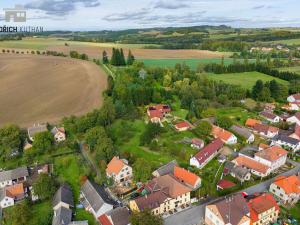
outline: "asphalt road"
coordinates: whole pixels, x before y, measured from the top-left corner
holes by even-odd
[[[203,220],[205,215],[205,209],[206,205],[210,204],[217,200],[218,199],[214,199],[214,200],[196,206],[192,206],[192,207],[186,210],[173,215],[165,219],[164,224],[165,225],[198,225],[203,224]],[[256,192],[263,192],[268,191],[268,188],[275,178],[271,179],[263,182],[251,187],[245,189],[240,191],[241,192],[245,192],[249,194],[250,195],[255,193]],[[297,173],[300,172],[300,163],[292,162],[291,161],[292,164],[296,166],[296,167],[290,170],[279,175],[277,176],[289,176]]]

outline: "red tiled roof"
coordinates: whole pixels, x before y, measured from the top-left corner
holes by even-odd
[[[193,187],[195,187],[200,179],[197,175],[189,171],[184,169],[177,166],[175,166],[174,169],[174,176],[185,183],[192,186]]]
[[[272,119],[274,119],[278,116],[274,114],[266,111],[264,111],[260,113],[260,115],[266,118],[274,120]]]
[[[175,126],[176,129],[187,128],[191,128],[191,124],[190,123],[186,121],[182,121],[182,122],[177,123]]]
[[[255,124],[253,128],[256,131],[260,133],[262,133],[267,134],[268,132],[277,133],[279,130],[279,128],[270,126],[265,124]]]
[[[120,170],[121,171],[125,164],[124,164],[123,160],[122,160],[115,156],[109,163],[107,166],[106,171],[106,173],[110,174],[114,173],[115,175],[119,174]]]
[[[246,167],[250,169],[252,169],[263,174],[266,174],[267,170],[268,172],[269,167],[265,165],[247,157],[243,156],[239,156],[233,160],[238,166],[242,166]]]
[[[257,124],[261,124],[261,121],[254,119],[249,118],[249,120],[248,118],[245,124],[245,125],[249,127],[253,127]]]
[[[222,140],[218,138],[219,139],[216,139],[212,142],[206,146],[194,156],[200,164],[204,163],[208,158],[222,148],[224,144]]]
[[[149,116],[151,119],[154,118],[158,118],[162,119],[163,117],[163,113],[161,111],[157,110],[150,110],[149,112]]]
[[[272,146],[272,147],[265,149],[256,153],[255,155],[259,157],[263,158],[269,161],[275,161],[284,156],[288,154],[288,152],[280,147],[278,146]]]
[[[105,214],[101,215],[98,219],[98,221],[99,221],[101,225],[113,225]]]
[[[300,193],[300,177],[296,176],[297,175],[293,175],[288,177],[283,176],[277,177],[274,182],[277,186],[281,187],[285,192],[287,194],[296,193]]]
[[[250,210],[250,217],[252,222],[255,222],[259,220],[259,215],[275,207],[275,210],[278,211],[279,209],[279,207],[271,193],[265,193],[261,195],[253,199],[252,199],[248,202],[248,206]]]
[[[23,183],[19,183],[21,184],[17,184],[10,186],[6,187],[6,195],[10,197],[14,198],[20,195],[24,194],[24,188]]]
[[[296,93],[298,94],[291,95],[293,96],[295,100],[300,100],[300,93]]]
[[[221,188],[222,189],[226,189],[236,186],[236,184],[230,181],[223,179],[221,180],[219,180],[219,183],[218,181],[217,186]]]
[[[230,132],[224,129],[217,126],[213,126],[212,131],[212,135],[216,138],[220,138],[221,140],[226,142],[227,141],[231,138],[233,134]]]

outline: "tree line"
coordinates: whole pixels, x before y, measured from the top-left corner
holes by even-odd
[[[110,64],[114,66],[121,66],[132,65],[135,60],[135,58],[131,51],[132,50],[129,50],[127,58],[127,61],[125,58],[124,54],[123,49],[113,48],[112,51],[112,55],[110,61],[108,55],[106,51],[103,51],[102,56],[102,60],[103,64]]]

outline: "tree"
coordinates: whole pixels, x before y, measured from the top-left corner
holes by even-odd
[[[127,65],[132,65],[135,59],[135,58],[132,53],[131,50],[129,50],[127,60]]]
[[[261,80],[257,80],[256,84],[253,86],[252,91],[252,97],[255,99],[257,99],[260,94],[262,91],[264,87],[263,81]]]
[[[207,108],[207,109],[202,111],[201,116],[202,118],[206,118],[213,117],[216,115],[216,109],[214,108]]]
[[[121,47],[119,58],[120,56],[120,64],[118,65],[122,66],[125,66],[126,64],[126,62],[123,50]]]
[[[10,125],[5,125],[4,127],[0,129],[0,157],[3,158],[8,158],[15,149],[19,150],[20,149],[22,140],[21,139],[21,131],[19,127],[15,125],[9,124]]]
[[[144,132],[142,134],[140,138],[140,144],[142,145],[146,145],[150,144],[153,139],[159,134],[161,133],[162,129],[160,125],[156,123],[153,123],[149,122],[146,126],[146,128]]]
[[[260,93],[259,94],[259,95],[257,99],[260,101],[266,102],[270,102],[271,100],[271,93],[269,88],[268,87],[264,87]]]
[[[4,220],[9,222],[9,224],[14,225],[27,225],[31,217],[31,209],[29,204],[27,200],[26,200],[22,202],[18,204],[17,203],[13,211],[12,212],[8,214],[5,214],[5,217]],[[7,215],[9,216],[6,217],[6,215]]]
[[[106,138],[107,136],[105,131],[103,127],[99,126],[97,126],[87,130],[87,132],[85,134],[85,140],[86,142],[89,146],[91,150],[94,150],[99,138]]]
[[[103,138],[99,138],[97,144],[95,148],[96,155],[96,159],[97,161],[104,160],[107,162],[109,162],[116,153],[115,149],[114,148],[113,143],[111,139],[107,137]]]
[[[233,124],[233,122],[229,117],[225,116],[222,116],[217,118],[216,122],[218,125],[219,126],[225,129],[229,129]]]
[[[40,174],[38,178],[34,184],[33,182],[33,186],[34,194],[37,195],[40,200],[44,200],[52,198],[54,193],[55,193],[55,184],[54,179],[46,174]]]
[[[54,138],[52,134],[48,131],[44,132],[38,133],[34,136],[33,148],[35,148],[37,150],[42,152],[47,151],[51,149],[54,142]]]
[[[207,136],[211,134],[212,129],[212,125],[207,121],[201,121],[197,127],[196,127],[195,131],[197,135],[202,136]]]
[[[133,165],[133,167],[134,173],[133,171],[134,176],[134,180],[137,182],[144,182],[148,181],[151,176],[152,172],[152,167],[150,163],[143,158],[138,158]]]
[[[102,54],[102,60],[103,64],[108,64],[109,62],[108,56],[106,51],[104,50]]]
[[[163,220],[161,216],[153,215],[149,209],[147,209],[141,212],[135,212],[131,215],[129,220],[132,225],[163,225]]]

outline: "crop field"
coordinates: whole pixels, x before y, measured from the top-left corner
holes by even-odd
[[[197,59],[146,59],[140,60],[147,66],[154,67],[173,68],[178,63],[184,63],[194,70],[200,65],[198,64],[203,64],[216,63],[220,64],[221,62],[221,58],[201,58]],[[233,59],[231,58],[225,58],[224,60],[224,64],[228,65],[233,63]],[[243,61],[242,59],[241,62]]]
[[[102,105],[102,91],[105,90],[107,83],[106,74],[95,64],[89,62],[59,57],[43,56],[0,54],[0,100],[1,104],[0,117],[0,125],[7,123],[15,123],[21,126],[28,126],[34,123],[51,122],[58,122],[62,117],[72,115],[80,115],[88,112]]]
[[[244,72],[246,73],[242,73],[222,74],[209,74],[207,75],[209,79],[212,79],[218,81],[222,81],[226,83],[237,85],[241,85],[243,87],[247,89],[251,89],[256,82],[256,81],[260,79],[264,82],[274,80],[284,85],[288,85],[288,82],[271,76],[262,73],[256,72]]]

